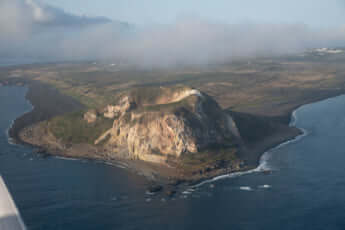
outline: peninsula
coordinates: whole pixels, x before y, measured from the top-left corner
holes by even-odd
[[[17,119],[9,133],[18,142],[32,145],[38,148],[40,152],[67,157],[95,159],[113,163],[119,162],[135,172],[142,174],[151,180],[167,183],[176,183],[183,181],[190,183],[222,174],[251,169],[256,167],[263,152],[300,134],[300,130],[289,126],[291,112],[301,105],[344,93],[344,78],[345,68],[332,63],[345,59],[342,52],[319,56],[311,52],[301,56],[278,57],[274,59],[263,58],[247,61],[242,61],[214,66],[171,69],[143,70],[124,65],[112,65],[106,62],[97,64],[92,62],[47,64],[43,65],[29,65],[5,68],[1,70],[0,80],[2,85],[26,85],[30,88],[27,97],[34,106],[34,110]]]

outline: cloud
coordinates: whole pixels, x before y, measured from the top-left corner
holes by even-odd
[[[33,0],[25,0],[26,5],[31,9],[32,15],[35,22],[41,25],[56,26],[80,26],[84,25],[97,24],[110,23],[111,20],[104,17],[91,17],[74,15],[66,12],[61,9],[47,5],[39,4]]]
[[[74,15],[66,12],[61,9],[38,3],[33,0],[0,0],[0,39],[5,36],[10,36],[14,37],[19,34],[23,35],[34,32],[36,30],[45,29],[41,27],[56,27],[61,26],[65,27],[93,25],[109,23],[112,21],[104,17],[90,17]]]
[[[45,56],[49,56],[53,58],[65,58],[58,49],[59,43],[63,42],[65,34],[67,39],[71,36],[78,36],[79,31],[87,27],[111,23],[111,20],[104,17],[91,17],[75,15],[68,13],[61,9],[39,3],[33,0],[0,0],[0,57],[9,56],[13,57],[20,56],[31,56],[36,57]]]
[[[51,21],[55,18],[54,17],[49,11],[47,12],[41,7],[38,4],[31,0],[25,0],[26,5],[31,8],[32,14],[34,21],[38,22],[42,22],[44,23],[46,22]]]
[[[313,29],[303,24],[256,24],[252,23],[232,24],[213,23],[205,20],[195,19],[190,19],[186,20],[182,20],[170,25],[160,25],[137,28],[131,33],[117,34],[111,25],[93,28],[93,30],[87,30],[82,33],[82,37],[89,37],[88,41],[80,42],[77,36],[75,40],[66,40],[64,46],[66,51],[73,50],[72,47],[78,47],[78,51],[74,55],[81,53],[85,56],[104,58],[114,58],[126,60],[137,65],[150,66],[193,65],[197,65],[219,63],[241,58],[290,54],[302,52],[306,49],[321,46],[335,46],[344,45],[345,37],[345,31],[340,29]],[[73,53],[65,52],[68,57]]]
[[[100,17],[87,17],[70,14],[58,8],[40,4],[33,0],[0,0],[0,56],[27,57],[74,60],[87,59],[102,59],[109,58],[120,59],[136,65],[154,67],[159,66],[207,64],[223,62],[240,58],[287,54],[301,52],[308,48],[323,46],[338,46],[345,45],[345,32],[344,28],[315,29],[303,24],[265,24],[253,23],[231,24],[212,22],[198,18],[183,18],[170,25],[155,25],[139,27],[120,22],[113,21]]]
[[[33,0],[25,0],[25,4],[29,9],[27,10],[31,11],[32,17],[35,22],[42,25],[67,26],[72,26],[76,25],[80,26],[83,25],[98,24],[109,23],[112,21],[104,17],[93,17],[81,16],[75,15],[68,13],[61,9],[47,5],[39,4]]]
[[[21,35],[26,34],[31,26],[32,19],[30,14],[20,2],[16,0],[11,1],[9,0],[0,1],[0,39],[4,40],[5,39],[15,38]]]

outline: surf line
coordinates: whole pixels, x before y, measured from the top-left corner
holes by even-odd
[[[18,145],[14,139],[14,138],[11,137],[9,131],[10,133],[10,131],[18,118],[20,118],[25,115],[33,111],[35,108],[29,99],[27,99],[27,95],[29,91],[28,87],[26,86],[23,87],[26,88],[25,98],[26,104],[27,102],[30,106],[30,108],[25,112],[16,118],[11,120],[10,125],[6,130],[5,132],[8,142],[8,144],[13,145]]]
[[[297,142],[305,137],[310,134],[309,133],[306,129],[297,127],[302,133],[292,139],[282,143],[275,147],[274,147],[267,151],[263,153],[260,159],[259,164],[256,168],[250,170],[238,172],[231,173],[222,175],[203,181],[198,184],[191,186],[191,188],[197,188],[209,183],[229,178],[233,178],[249,174],[267,171],[268,170],[270,170],[268,163],[269,159],[271,158],[272,152],[286,145]],[[292,112],[292,117],[291,121],[289,125],[291,127],[296,127],[296,124],[298,119],[297,115],[297,111],[300,107],[298,108]]]

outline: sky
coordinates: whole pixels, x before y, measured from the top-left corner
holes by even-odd
[[[187,16],[196,16],[211,20],[229,23],[237,23],[245,21],[264,23],[303,23],[315,27],[339,26],[345,24],[345,0],[211,0],[176,0],[172,1],[152,0],[54,0],[40,0],[47,3],[63,8],[67,11],[79,14],[83,14],[96,16],[105,16],[115,20],[122,20],[137,24],[162,23],[173,23],[177,18]]]
[[[183,0],[167,1],[157,0],[0,0],[0,58],[32,58],[42,60],[87,60],[106,59],[119,60],[143,67],[162,67],[180,65],[197,65],[221,63],[241,58],[282,55],[299,53],[311,48],[345,46],[345,0],[291,0],[287,1],[269,0],[243,0],[239,1],[229,0]]]

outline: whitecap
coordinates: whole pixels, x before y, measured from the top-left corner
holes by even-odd
[[[117,166],[115,164],[108,162],[101,162],[101,163],[111,166]]]
[[[248,186],[242,186],[241,185],[240,190],[248,191],[252,191],[252,188]]]
[[[10,137],[8,137],[8,144],[13,145],[13,146],[17,145],[14,139]]]
[[[13,126],[14,125],[14,121],[16,120],[11,120],[10,125],[6,130],[5,132],[8,142],[8,144],[12,145],[16,145],[15,140],[11,137],[10,136],[9,132]]]
[[[259,185],[258,188],[263,189],[267,189],[273,187],[270,185],[264,184],[266,185]]]
[[[186,190],[182,192],[182,194],[186,194],[187,195],[192,193],[195,192],[195,189],[191,188],[190,188],[186,189]]]
[[[152,196],[156,194],[154,192],[146,191],[145,194],[148,195]]]
[[[115,167],[123,169],[126,169],[126,167],[121,165],[115,165]]]

